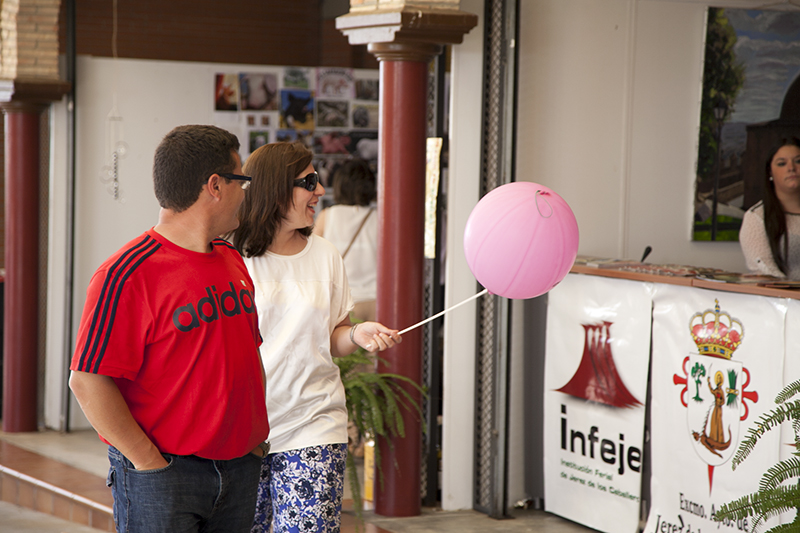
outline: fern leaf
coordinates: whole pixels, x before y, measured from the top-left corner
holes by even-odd
[[[782,524],[770,529],[768,533],[800,533],[800,524],[796,523],[788,523],[786,524]]]
[[[753,524],[754,531],[762,523],[775,516],[787,511],[796,509],[797,499],[800,495],[800,490],[795,486],[789,487],[782,486],[746,495],[728,503],[722,505],[712,518],[719,522],[726,519],[735,521],[750,517],[756,518]]]
[[[759,527],[772,518],[789,511],[796,511],[793,522],[779,525],[770,529],[768,533],[779,533],[800,532],[800,486],[794,481],[800,477],[800,400],[787,401],[800,391],[800,379],[783,388],[776,397],[776,407],[760,416],[758,420],[749,428],[732,461],[733,470],[753,451],[756,444],[766,432],[779,427],[783,422],[790,421],[794,431],[795,443],[795,451],[789,459],[779,462],[768,469],[761,478],[758,491],[722,505],[712,517],[714,521],[737,520],[752,517],[752,531],[758,531]]]
[[[775,403],[781,404],[796,394],[800,393],[800,379],[791,383],[782,389],[778,394],[775,399]]]
[[[356,529],[358,532],[359,525],[363,520],[363,499],[362,499],[360,483],[354,459],[349,452],[346,457],[346,468],[348,472],[349,481],[353,497],[355,514],[357,519],[356,524]]]
[[[760,437],[768,431],[780,426],[786,419],[797,419],[800,415],[800,401],[796,401],[776,406],[774,409],[761,415],[755,425],[749,428],[737,451],[732,460],[732,466],[734,470],[753,450]]]
[[[402,437],[405,437],[403,417],[395,397],[392,393],[393,392],[389,384],[382,381],[379,385],[380,389],[383,394],[384,404],[385,410],[384,414],[389,424],[390,430],[390,434]]]
[[[800,451],[800,419],[792,419],[792,427],[793,433],[795,437],[795,448]]]
[[[765,491],[779,486],[790,479],[800,477],[800,459],[796,457],[792,457],[769,468],[762,478],[759,485],[759,491]]]
[[[782,486],[767,491],[756,493],[754,500],[754,508],[758,511],[754,525],[754,529],[771,518],[775,517],[785,512],[796,509],[798,495],[798,491],[797,487],[790,487]]]

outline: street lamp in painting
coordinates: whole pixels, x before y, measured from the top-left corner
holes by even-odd
[[[717,144],[716,151],[716,162],[715,160],[716,169],[713,186],[711,229],[711,241],[717,240],[717,230],[718,220],[717,222],[719,186],[721,166],[722,127],[728,110],[727,102],[723,99],[719,99],[714,109],[714,113],[717,130],[716,140]]]

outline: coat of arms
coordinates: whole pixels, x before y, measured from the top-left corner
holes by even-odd
[[[683,376],[676,374],[672,378],[675,385],[683,385],[680,395],[681,402],[687,409],[687,432],[700,459],[708,465],[709,493],[713,484],[713,468],[727,462],[737,449],[739,440],[740,422],[746,420],[749,413],[748,400],[754,403],[758,401],[758,392],[746,390],[750,382],[750,373],[742,363],[731,358],[744,339],[744,328],[741,322],[720,310],[719,301],[715,300],[715,310],[708,309],[691,316],[689,328],[698,351],[683,358]]]

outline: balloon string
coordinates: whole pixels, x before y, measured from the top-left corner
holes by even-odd
[[[553,211],[552,207],[549,203],[546,198],[542,200],[544,201],[550,209],[550,214],[546,216],[542,214],[539,204],[539,197],[544,195],[548,193],[541,190],[536,190],[536,205],[538,213],[544,218],[550,218],[551,215],[552,217]]]
[[[447,309],[440,312],[422,321],[399,332],[400,336],[401,335],[437,318],[450,311],[467,303],[472,300],[476,299],[488,293],[488,289],[484,289],[484,290]]]

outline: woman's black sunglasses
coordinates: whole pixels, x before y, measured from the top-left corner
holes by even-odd
[[[302,187],[308,191],[313,192],[316,188],[319,181],[319,174],[316,172],[312,172],[301,178],[294,180],[294,187]]]

